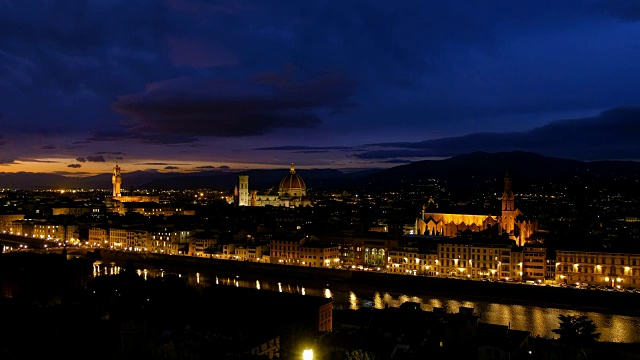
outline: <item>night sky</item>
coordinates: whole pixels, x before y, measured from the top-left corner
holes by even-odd
[[[215,169],[286,168],[291,161],[301,168],[332,168],[343,169],[387,167],[423,159],[440,158],[475,151],[531,151],[546,155],[585,160],[612,159],[640,159],[640,1],[591,0],[363,1],[322,1],[86,0],[50,1],[0,0],[0,171],[59,172],[79,175],[109,172],[116,161],[126,170],[191,171]]]

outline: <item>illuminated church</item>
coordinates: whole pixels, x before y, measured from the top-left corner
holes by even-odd
[[[249,190],[249,175],[239,175],[239,182],[234,191],[234,202],[239,206],[279,206],[290,207],[311,206],[311,203],[307,197],[306,184],[300,175],[296,173],[293,163],[289,172],[280,182],[277,195],[273,194],[269,191],[265,194],[258,194],[256,190]]]
[[[457,236],[464,231],[469,230],[473,232],[477,232],[485,230],[497,225],[499,234],[508,234],[511,239],[516,240],[517,245],[522,246],[528,240],[537,228],[537,223],[526,220],[521,220],[517,218],[522,215],[521,211],[515,208],[515,198],[511,184],[511,179],[507,173],[504,182],[504,190],[501,201],[502,204],[500,216],[488,214],[463,214],[432,212],[430,208],[432,204],[432,199],[428,204],[423,206],[421,217],[416,220],[415,233],[421,235],[439,235],[453,237]]]

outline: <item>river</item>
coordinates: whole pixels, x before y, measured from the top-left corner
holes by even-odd
[[[332,298],[336,309],[350,309],[354,310],[364,307],[383,309],[387,306],[397,307],[404,302],[409,301],[420,303],[423,310],[430,311],[435,307],[444,309],[448,312],[458,312],[459,307],[472,307],[482,321],[493,324],[510,325],[512,329],[530,331],[532,336],[556,337],[552,330],[559,326],[558,316],[562,314],[569,315],[586,315],[592,320],[601,334],[600,340],[605,341],[627,343],[640,342],[640,317],[636,317],[603,313],[579,311],[523,305],[513,305],[479,301],[468,301],[435,297],[405,293],[390,292],[382,288],[378,289],[360,288],[356,285],[336,284],[325,284],[312,281],[279,281],[267,278],[240,276],[230,276],[209,272],[205,273],[183,273],[175,275],[186,278],[189,284],[196,287],[201,287],[217,284],[258,289],[266,291],[276,291]],[[94,265],[94,275],[116,274],[121,270],[118,266],[108,266]],[[146,278],[174,274],[160,270],[137,269],[138,274]]]

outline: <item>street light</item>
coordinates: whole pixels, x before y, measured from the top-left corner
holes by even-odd
[[[312,360],[313,358],[313,350],[311,349],[305,349],[303,352],[303,360]]]

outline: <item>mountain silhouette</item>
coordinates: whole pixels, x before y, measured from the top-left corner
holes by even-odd
[[[448,188],[471,188],[490,183],[501,183],[507,171],[517,184],[534,183],[542,184],[547,183],[570,183],[572,179],[578,178],[601,182],[606,182],[621,178],[636,178],[640,176],[640,163],[632,161],[598,161],[590,162],[543,156],[538,154],[529,152],[516,151],[495,153],[477,152],[456,156],[442,160],[427,160],[414,162],[410,164],[393,167],[365,177],[362,181],[376,188],[401,188],[414,185],[429,179],[435,179],[446,184]]]
[[[492,153],[477,152],[456,156],[441,160],[429,160],[419,161],[382,170],[376,169],[347,173],[334,169],[302,169],[296,170],[303,178],[310,189],[342,189],[357,188],[361,189],[400,190],[410,189],[419,183],[434,179],[443,183],[450,188],[473,188],[483,184],[501,182],[507,170],[518,186],[525,183],[568,182],[577,177],[602,182],[623,178],[638,178],[640,174],[640,162],[628,161],[598,161],[590,162],[543,156],[535,153],[516,151]],[[123,188],[148,189],[208,189],[230,190],[237,184],[239,175],[249,175],[250,188],[262,191],[273,187],[277,190],[280,180],[288,173],[289,169],[263,169],[238,172],[216,170],[187,173],[163,173],[155,171],[145,171],[123,172]],[[111,189],[111,173],[85,177],[73,177],[52,173],[20,173],[0,173],[0,187],[7,189],[37,189],[60,188]]]

